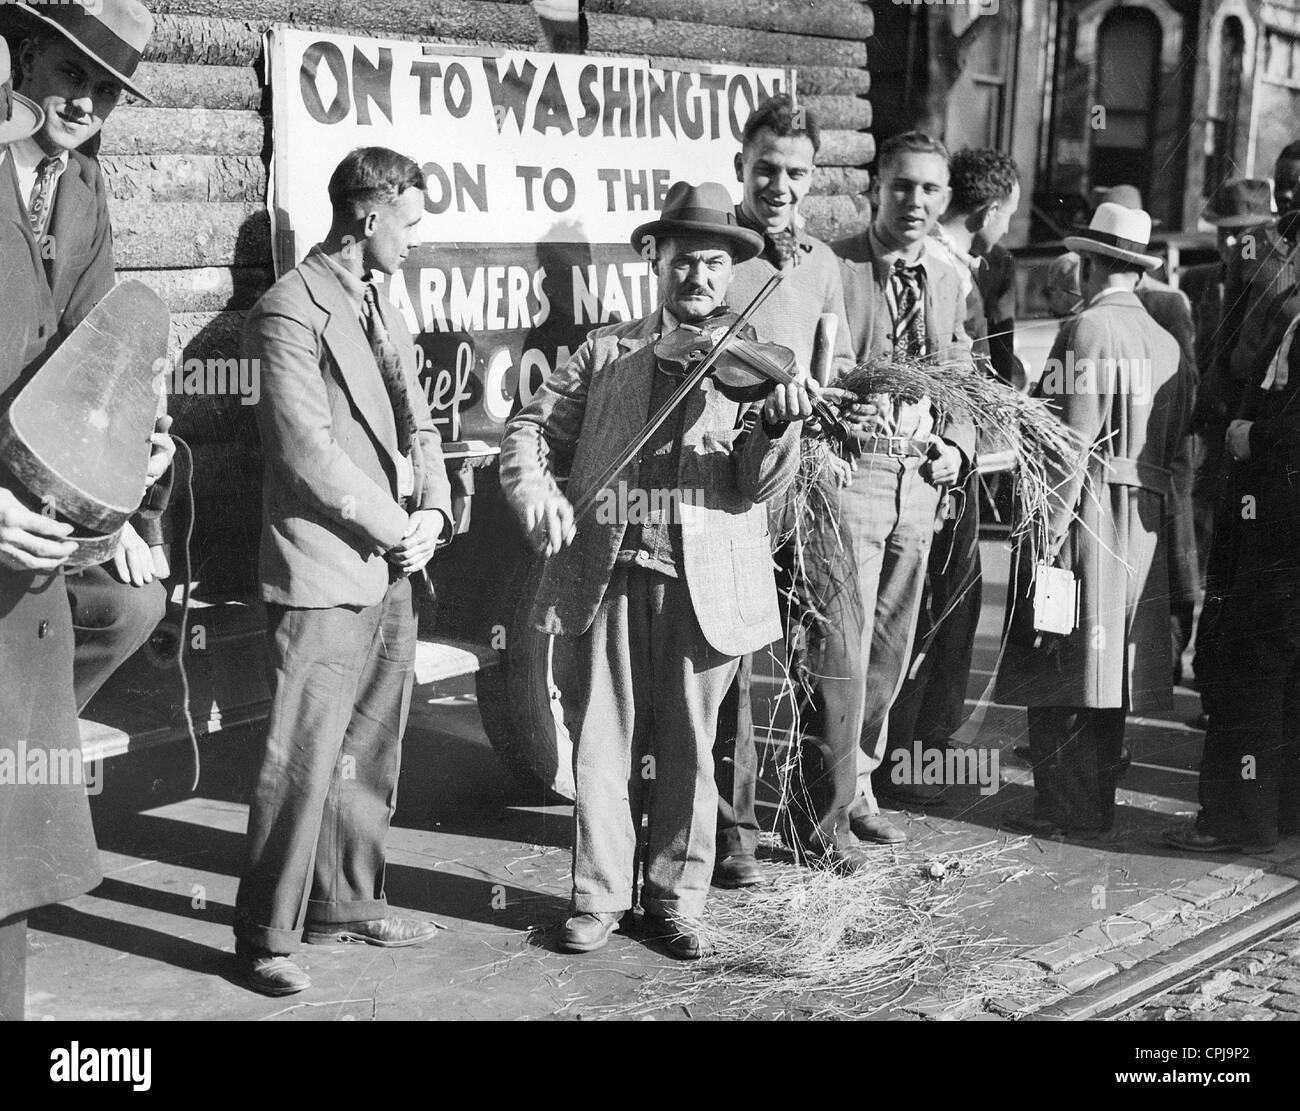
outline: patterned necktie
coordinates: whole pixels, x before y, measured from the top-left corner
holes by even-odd
[[[28,214],[33,234],[38,240],[43,236],[45,229],[53,195],[54,180],[61,163],[59,158],[47,157],[38,162],[36,177],[28,205]]]
[[[364,317],[365,329],[393,408],[399,453],[404,456],[411,452],[416,430],[414,415],[407,392],[399,352],[383,322],[378,303],[377,290],[372,282],[366,281],[364,296]]]
[[[797,265],[798,259],[798,239],[794,232],[789,228],[773,233],[769,232],[765,234],[765,249],[764,254],[777,269],[782,269],[789,260],[794,259]]]
[[[921,266],[907,266],[902,260],[896,260],[891,273],[889,287],[893,302],[894,340],[895,352],[910,357],[920,357],[925,354],[926,338],[924,323]]]

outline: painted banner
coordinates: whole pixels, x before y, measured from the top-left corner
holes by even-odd
[[[388,146],[417,160],[427,177],[421,244],[385,289],[406,318],[423,359],[422,380],[445,441],[476,441],[494,449],[506,419],[598,324],[641,317],[656,306],[656,290],[648,261],[630,246],[631,232],[656,212],[671,182],[722,181],[739,200],[734,160],[748,112],[773,93],[793,91],[794,70],[711,66],[681,70],[652,65],[648,60],[523,52],[470,53],[447,47],[275,27],[268,37],[274,148],[270,206],[277,273],[285,273],[324,235],[329,225],[328,178],[345,153],[358,146]]]

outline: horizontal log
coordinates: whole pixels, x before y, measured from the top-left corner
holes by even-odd
[[[207,267],[198,269],[132,270],[129,276],[146,284],[157,293],[173,312],[214,312],[230,309],[248,309],[274,281],[270,267]]]
[[[828,242],[861,232],[869,223],[871,216],[871,204],[865,197],[831,196],[808,196],[800,203],[800,211],[806,222],[808,230],[814,235]]]
[[[840,167],[817,166],[814,172],[810,195],[839,195],[856,196],[866,192],[870,184],[871,174],[866,170]]]
[[[875,158],[875,144],[873,136],[868,133],[828,129],[821,132],[821,145],[818,157],[819,163],[824,166],[863,167]]]
[[[350,29],[355,33],[378,37],[388,32],[462,34],[511,42],[536,42],[541,29],[530,1],[498,2],[491,0],[310,0],[160,0],[152,5],[155,15],[206,17],[245,21],[251,24],[287,23],[294,26],[315,24]]]
[[[267,120],[255,111],[210,110],[202,107],[183,108],[123,107],[114,113],[104,131],[101,154],[208,154],[261,155],[266,147]]]
[[[764,32],[666,20],[608,16],[589,23],[588,50],[595,55],[615,52],[646,55],[670,55],[736,64],[799,65],[803,64],[860,67],[866,66],[866,48],[864,43],[821,37],[769,34]]]
[[[253,204],[126,201],[115,204],[111,211],[117,266],[132,269],[188,269],[215,266],[269,266],[271,261],[269,218],[264,206]]]
[[[165,154],[161,155],[122,155],[100,156],[100,163],[106,172],[111,196],[118,200],[248,202],[265,201],[267,193],[267,168],[259,155],[207,155]]]
[[[134,79],[151,98],[155,106],[168,108],[201,107],[209,109],[258,110],[262,104],[263,92],[256,70],[248,66],[201,65],[158,62],[144,62],[137,70]]]
[[[785,0],[587,0],[585,8],[590,24],[595,25],[603,15],[612,14],[747,28],[756,30],[859,40],[865,40],[873,34],[874,22],[871,9],[855,0],[801,0],[797,4]]]
[[[869,129],[872,121],[872,108],[869,101],[854,96],[842,95],[810,95],[801,96],[800,103],[806,106],[821,128],[855,131]]]

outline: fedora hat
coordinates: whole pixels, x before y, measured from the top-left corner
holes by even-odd
[[[716,182],[704,182],[697,186],[679,180],[669,187],[658,219],[640,225],[633,233],[630,241],[634,250],[642,254],[646,238],[701,237],[721,238],[730,244],[735,261],[740,262],[756,257],[765,248],[762,235],[738,225],[734,204],[726,187]]]
[[[66,0],[29,0],[0,5],[0,14],[12,12],[14,26],[52,31],[70,43],[91,61],[101,67],[122,84],[129,93],[147,102],[152,101],[131,79],[139,63],[154,26],[153,17],[140,0],[97,0],[93,3],[71,3]]]
[[[1088,228],[1065,238],[1063,242],[1066,250],[1098,254],[1134,263],[1148,270],[1161,266],[1161,258],[1148,254],[1152,219],[1145,211],[1126,207],[1109,200],[1098,205]]]
[[[1272,191],[1270,183],[1266,179],[1240,178],[1224,182],[1215,189],[1201,215],[1205,221],[1217,227],[1245,227],[1271,223],[1277,218],[1272,209]]]
[[[1106,202],[1116,203],[1130,209],[1141,210],[1145,211],[1142,194],[1137,186],[1123,183],[1108,187],[1101,187],[1094,190],[1095,204]],[[1160,226],[1162,221],[1152,217],[1151,222],[1153,228]]]
[[[40,106],[28,98],[13,91],[9,48],[4,39],[0,36],[0,147],[31,136],[40,129],[44,121],[44,114]]]

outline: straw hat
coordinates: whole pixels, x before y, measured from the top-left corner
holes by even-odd
[[[1161,258],[1148,253],[1151,229],[1151,217],[1144,211],[1108,201],[1098,205],[1088,228],[1064,239],[1064,245],[1067,250],[1097,254],[1136,264],[1148,270],[1161,266]]]

